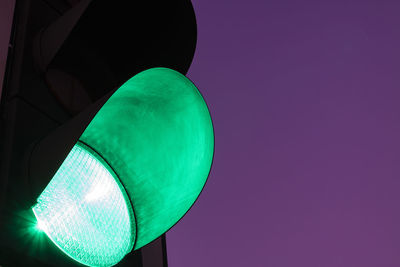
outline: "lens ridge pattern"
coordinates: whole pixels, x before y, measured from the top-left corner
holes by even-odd
[[[117,176],[103,159],[88,147],[78,142],[70,152],[48,185],[39,197],[33,210],[38,222],[38,228],[45,232],[50,239],[65,253],[76,261],[89,266],[111,266],[116,264],[128,253],[132,250],[135,236],[134,217],[129,199]]]

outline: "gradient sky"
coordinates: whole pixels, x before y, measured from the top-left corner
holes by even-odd
[[[183,220],[167,234],[169,267],[227,266],[232,267],[400,267],[400,15],[400,1],[336,1],[254,0],[248,1],[226,0],[193,0],[198,22],[198,48],[188,76],[197,84],[209,104],[215,125],[216,151],[212,172],[207,185],[198,201]]]
[[[198,46],[192,66],[188,75],[200,89],[210,107],[215,127],[216,149],[213,168],[207,184],[198,201],[185,217],[167,234],[169,267],[342,267],[400,267],[400,138],[400,2],[392,0],[368,1],[355,1],[235,0],[193,0],[198,22]],[[2,37],[0,55],[4,58],[4,38]],[[3,21],[3,6],[7,1],[1,0],[1,21]],[[0,22],[2,36],[5,30]]]

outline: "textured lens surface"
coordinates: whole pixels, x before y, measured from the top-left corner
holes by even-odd
[[[132,227],[133,219],[124,189],[120,185],[116,176],[103,160],[92,151],[83,145],[77,143],[71,151],[51,181],[39,197],[38,203],[32,208],[38,221],[38,225],[59,248],[75,260],[83,264],[91,266],[110,266],[119,262],[133,247],[134,228]]]
[[[214,138],[212,122],[207,106],[199,91],[191,81],[181,74],[173,70],[164,68],[153,68],[137,74],[118,89],[98,112],[79,139],[94,148],[113,168],[118,175],[132,201],[137,227],[137,235],[134,249],[141,248],[171,228],[191,207],[199,195],[206,181],[212,162],[214,146]]]

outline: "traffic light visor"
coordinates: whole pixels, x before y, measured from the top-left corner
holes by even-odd
[[[182,74],[168,68],[152,68],[137,74],[122,85],[97,112],[78,139],[73,139],[75,145],[63,162],[50,182],[40,195],[33,209],[40,227],[58,247],[75,260],[90,266],[110,266],[116,264],[129,252],[140,248],[154,240],[167,231],[183,217],[197,199],[204,186],[211,168],[214,149],[214,137],[212,121],[207,105],[195,85]]]

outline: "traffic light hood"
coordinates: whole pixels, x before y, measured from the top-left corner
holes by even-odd
[[[141,248],[167,231],[188,211],[199,195],[207,179],[211,166],[214,147],[214,138],[212,122],[207,106],[197,88],[183,75],[173,70],[165,68],[153,68],[139,73],[129,80],[111,95],[106,97],[84,114],[49,138],[50,141],[39,143],[32,154],[31,167],[33,184],[35,175],[43,176],[41,168],[36,165],[46,157],[56,165],[52,160],[64,155],[51,180],[43,190],[43,185],[33,209],[40,227],[58,247],[71,257],[84,264],[92,266],[110,266],[116,264],[131,250]],[[80,125],[69,131],[64,130],[75,125]],[[65,142],[56,139],[65,136]],[[54,147],[63,147],[61,153]],[[54,151],[53,155],[42,155]]]

